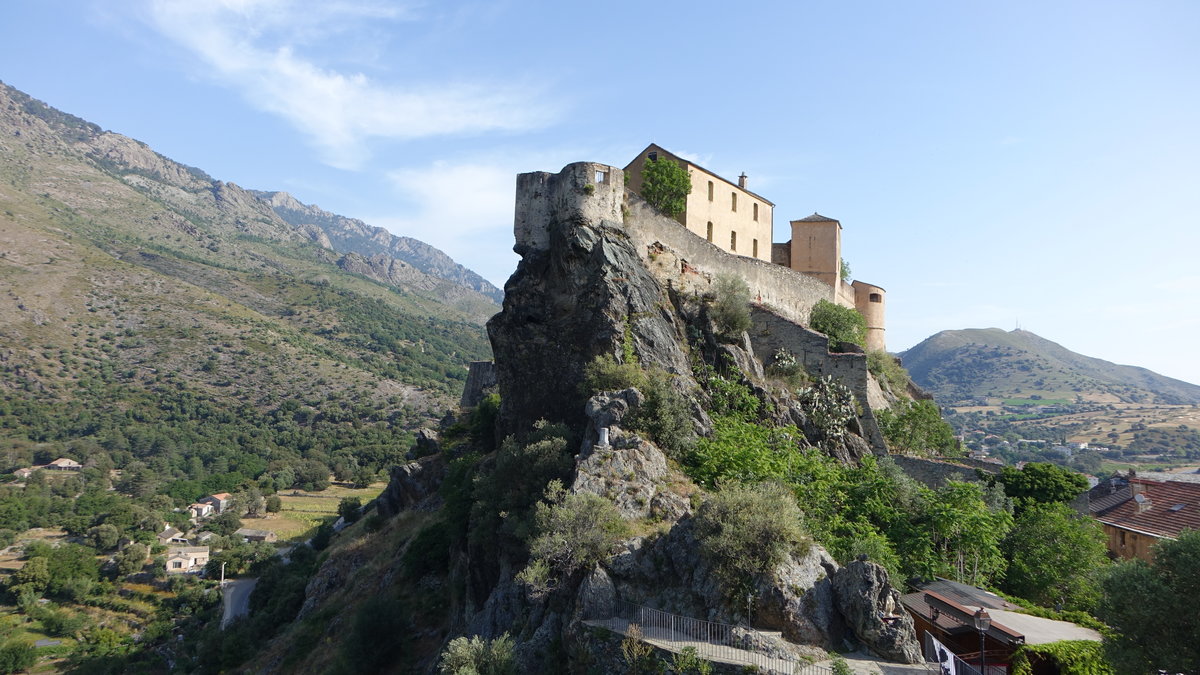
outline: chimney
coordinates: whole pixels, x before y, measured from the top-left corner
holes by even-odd
[[[1145,489],[1145,485],[1141,482],[1129,481],[1129,487],[1131,491],[1131,495],[1135,497],[1144,493]]]
[[[747,175],[743,172],[738,178],[738,186],[745,190],[746,186]]]

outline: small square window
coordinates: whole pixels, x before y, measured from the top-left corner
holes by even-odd
[[[608,182],[608,172],[599,170],[595,172],[595,182],[598,184],[603,184]]]

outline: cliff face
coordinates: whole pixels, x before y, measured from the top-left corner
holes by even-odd
[[[766,426],[795,425],[801,432],[796,448],[815,446],[846,464],[855,464],[882,444],[870,431],[869,379],[862,354],[829,355],[825,338],[791,322],[779,312],[759,306],[751,330],[740,335],[721,334],[711,315],[713,262],[708,273],[690,265],[684,252],[652,239],[625,215],[643,210],[637,203],[631,210],[618,170],[582,163],[557,174],[527,174],[520,177],[515,249],[523,259],[506,285],[503,310],[488,322],[500,402],[492,433],[479,433],[472,447],[454,446],[455,426],[447,427],[440,446],[429,441],[430,456],[394,471],[380,508],[400,523],[438,508],[437,483],[445,480],[443,516],[451,523],[453,511],[466,520],[464,543],[450,546],[445,636],[512,637],[520,672],[625,672],[619,636],[595,626],[631,604],[727,625],[746,621],[748,610],[756,628],[780,631],[782,641],[741,629],[740,640],[774,654],[823,658],[823,650],[863,644],[888,659],[909,662],[920,660],[912,622],[898,607],[898,595],[881,566],[862,560],[841,567],[821,546],[797,547],[736,595],[703,551],[697,508],[709,497],[681,471],[679,450],[669,457],[651,432],[637,431],[639,417],[650,407],[651,394],[633,387],[596,393],[583,388],[587,365],[600,355],[653,372],[682,400],[680,433],[713,434],[712,396],[701,385],[708,367],[719,363],[724,375],[757,400],[758,422]],[[615,544],[598,564],[577,568],[543,587],[517,577],[528,562],[528,533],[518,535],[521,506],[501,506],[536,502],[548,478],[530,487],[524,474],[545,475],[550,455],[518,455],[495,441],[529,434],[542,420],[562,425],[577,444],[562,449],[560,476],[569,494],[601,496],[638,533]],[[813,372],[845,380],[861,393],[862,416],[850,411],[831,429],[808,399],[780,388],[764,376],[763,354],[789,348]],[[462,485],[491,485],[464,506]],[[512,497],[516,490],[526,490],[525,502]],[[492,534],[501,529],[512,535],[507,540]],[[529,463],[512,468],[514,455]],[[763,278],[775,278],[775,270],[761,270]],[[464,480],[467,465],[478,473]],[[678,273],[692,277],[679,284]]]
[[[525,433],[540,419],[564,423],[583,439],[569,488],[575,493],[593,493],[611,501],[625,518],[663,523],[661,536],[627,539],[607,562],[549,595],[538,596],[521,584],[502,579],[466,618],[470,633],[495,636],[523,625],[517,647],[528,668],[548,666],[536,656],[549,638],[562,638],[573,651],[590,653],[593,647],[579,621],[611,611],[609,603],[621,600],[659,608],[681,615],[729,623],[745,618],[714,575],[695,540],[687,483],[653,442],[625,428],[645,401],[636,389],[589,396],[582,390],[585,366],[599,354],[622,360],[632,354],[643,368],[665,370],[672,386],[690,400],[693,430],[704,435],[711,426],[692,369],[694,361],[732,363],[762,404],[764,423],[797,424],[812,443],[849,464],[882,445],[882,439],[864,431],[864,421],[873,422],[865,395],[869,380],[860,354],[829,355],[825,338],[793,323],[785,332],[782,317],[758,318],[755,329],[731,343],[717,338],[707,310],[711,297],[679,290],[670,275],[688,265],[655,271],[656,260],[680,255],[657,240],[646,246],[644,232],[631,231],[623,184],[606,166],[575,164],[558,174],[526,174],[518,179],[517,249],[523,260],[505,288],[504,310],[489,322],[501,402],[497,436]],[[893,615],[898,598],[881,566],[862,562],[842,568],[816,545],[803,556],[792,556],[760,580],[753,610],[757,623],[801,644],[832,649],[859,640],[891,659],[914,662],[919,656],[910,620],[883,623],[879,613]],[[854,385],[864,392],[864,417],[850,420],[849,432],[840,443],[824,438],[799,400],[764,386],[762,352],[790,346],[814,372],[862,378]],[[608,429],[609,446],[596,446],[600,429]]]

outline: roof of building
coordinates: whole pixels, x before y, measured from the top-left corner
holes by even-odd
[[[901,596],[901,604],[912,613],[922,617],[944,631],[950,633],[968,630],[974,633],[973,616],[980,607],[963,605],[934,591],[924,590]],[[987,633],[992,638],[1007,644],[1018,645],[1024,643],[1025,635],[997,621],[994,617]]]
[[[707,169],[692,161],[682,157],[654,143],[651,143],[637,155],[639,156],[647,151],[652,149],[664,153],[677,160],[686,163],[691,166],[717,178],[731,186],[736,188],[764,202],[769,205],[774,206],[774,203],[764,197],[741,186],[734,182],[727,179],[712,171]],[[626,170],[634,163],[632,161],[623,168]]]
[[[172,526],[167,526],[164,530],[157,534],[158,539],[169,539],[183,534],[177,529]]]
[[[841,222],[836,219],[830,218],[815,212],[812,215],[798,219],[794,222]]]
[[[1108,496],[1096,499],[1091,503],[1090,511],[1098,521],[1119,528],[1160,537],[1174,538],[1184,529],[1200,529],[1200,484],[1176,481],[1161,482],[1131,477],[1128,486]],[[1135,491],[1139,491],[1144,500],[1140,502],[1136,499]]]
[[[274,532],[265,530],[260,530],[248,528],[240,528],[234,534],[246,537],[251,537],[270,536],[274,535]]]
[[[961,604],[976,607],[983,607],[989,609],[1020,610],[1018,605],[1012,604],[995,594],[980,588],[942,578],[931,581],[912,584],[917,590],[932,591]]]
[[[174,557],[178,555],[182,555],[209,554],[210,550],[209,546],[201,546],[197,547],[172,547],[167,550],[168,557]]]
[[[211,494],[211,498],[215,498],[221,500],[228,500],[233,496],[229,493],[217,493],[212,495]]]
[[[50,462],[49,464],[55,466],[80,466],[82,465],[78,462],[69,458],[61,457],[63,458],[58,458]]]

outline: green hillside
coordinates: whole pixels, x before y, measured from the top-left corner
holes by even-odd
[[[918,384],[929,391],[944,405],[968,405],[972,402],[1003,401],[1008,399],[1177,404],[1200,403],[1200,386],[1159,375],[1143,368],[1115,364],[1075,353],[1055,343],[1023,330],[1006,331],[990,328],[942,331],[901,354],[905,366]]]
[[[496,305],[472,289],[461,288],[452,307],[441,300],[445,282],[411,274],[403,285],[348,266],[346,256],[316,242],[312,234],[285,222],[256,195],[158,155],[144,145],[53,109],[0,84],[0,372],[0,442],[3,472],[61,456],[139,476],[138,493],[167,493],[182,501],[268,475],[375,473],[402,457],[412,442],[409,431],[441,415],[459,394],[469,361],[490,357],[481,322]]]

